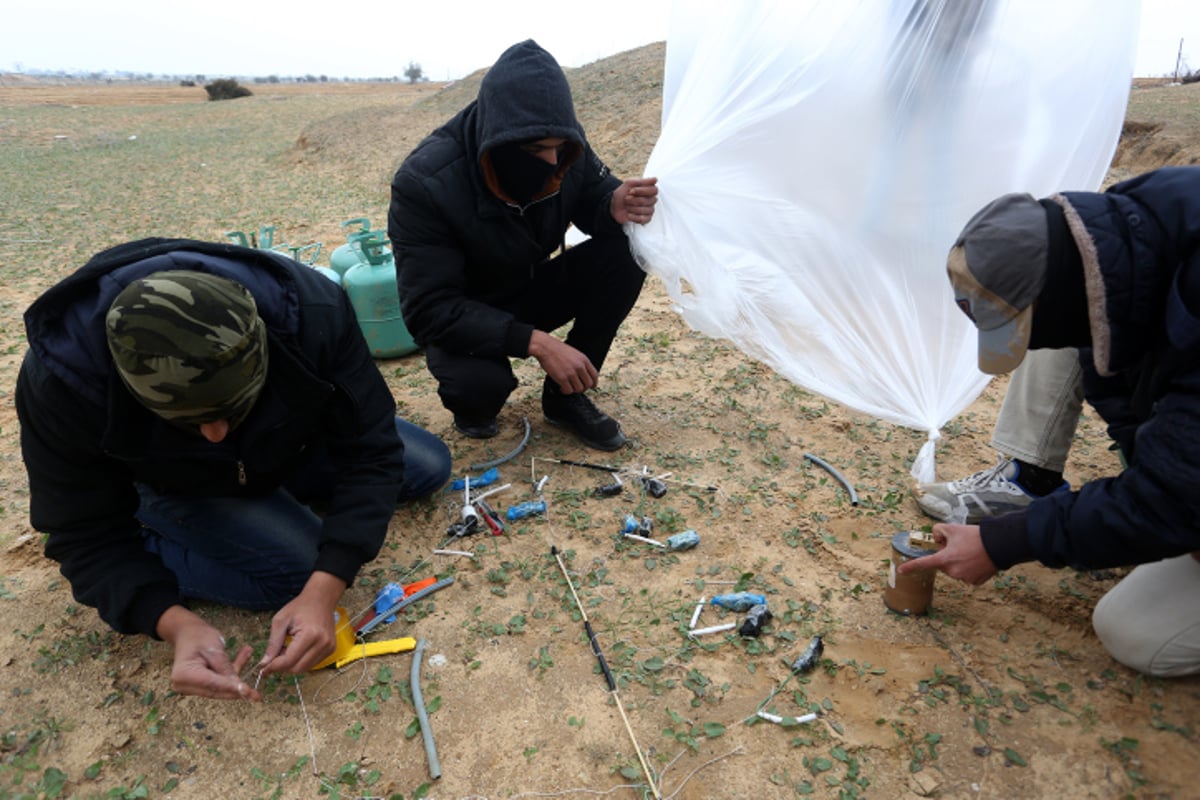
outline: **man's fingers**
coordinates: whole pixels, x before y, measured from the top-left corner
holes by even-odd
[[[180,679],[172,679],[172,689],[180,694],[204,697],[215,699],[243,699],[257,701],[261,699],[260,694],[235,674],[228,674],[199,667],[190,671]]]
[[[267,645],[263,655],[259,662],[259,668],[265,667],[284,651],[290,622],[273,621],[270,632]]]
[[[269,674],[290,671],[301,654],[300,649],[295,644],[295,640],[280,654],[266,662],[261,664],[264,672]]]
[[[253,651],[250,645],[243,645],[233,662],[233,671],[238,674],[241,674]]]
[[[219,682],[212,696],[218,699],[237,699],[257,701],[261,699],[260,694],[235,675],[231,680],[227,679]]]
[[[228,673],[233,671],[232,663],[223,647],[211,646],[204,647],[199,651],[202,659],[207,666],[216,673]]]
[[[901,575],[920,570],[942,569],[947,559],[944,554],[945,550],[942,550],[914,559],[909,560],[897,566],[897,573]]]

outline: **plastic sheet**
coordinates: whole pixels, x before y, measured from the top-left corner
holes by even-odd
[[[660,278],[688,325],[708,335],[725,339],[801,386],[871,416],[930,432],[912,470],[918,481],[934,480],[933,452],[938,430],[980,394],[988,379],[977,370],[974,328],[953,303],[944,258],[962,224],[982,205],[1006,191],[1025,191],[1040,197],[1059,190],[1099,188],[1119,138],[1132,73],[1139,9],[1134,0],[792,0],[740,3],[676,0],[666,50],[662,130],[645,172],[659,178],[659,204],[650,225],[628,227],[635,251],[649,273]]]

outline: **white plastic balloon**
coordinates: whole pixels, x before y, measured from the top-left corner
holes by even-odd
[[[1098,189],[1119,139],[1132,73],[1139,9],[1136,0],[791,0],[753,2],[676,0],[666,50],[662,130],[645,172],[659,178],[659,203],[651,224],[628,227],[635,251],[649,273],[658,276],[687,323],[697,331],[729,341],[799,385],[866,414],[930,432],[912,471],[917,480],[934,480],[933,448],[940,426],[963,410],[984,388],[988,378],[977,370],[975,329],[954,304],[945,271],[945,255],[967,219],[987,201],[1012,190],[1044,196],[1059,190]]]

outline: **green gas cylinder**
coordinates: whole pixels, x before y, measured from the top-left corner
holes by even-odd
[[[347,243],[335,248],[330,257],[330,267],[342,277],[352,267],[361,262],[359,240],[366,234],[370,232],[370,224],[368,218],[355,218],[344,221],[341,226],[347,233]],[[350,230],[351,226],[358,226],[358,230]]]
[[[383,231],[368,232],[360,241],[362,261],[348,269],[342,277],[342,284],[356,313],[358,322],[372,355],[377,358],[394,358],[413,352],[417,347],[402,318],[397,283],[395,262],[385,243]]]

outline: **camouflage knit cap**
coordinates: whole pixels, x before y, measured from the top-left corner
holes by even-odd
[[[115,299],[106,316],[107,344],[123,382],[141,404],[170,422],[183,425],[196,425],[228,418],[233,426],[249,413],[265,382],[267,371],[267,335],[252,295],[239,283],[207,273],[180,270],[159,272],[129,284]]]

